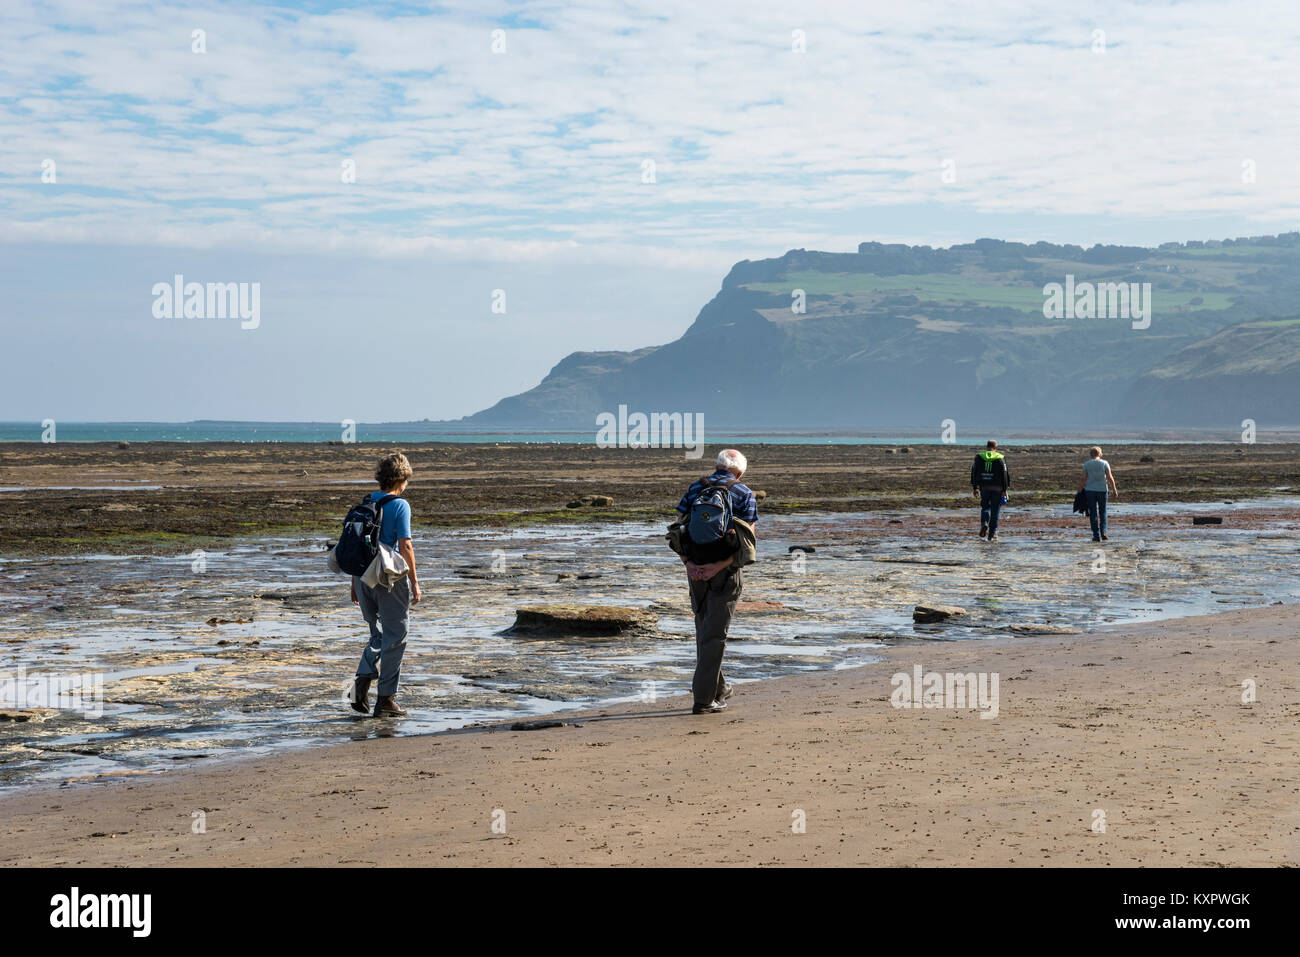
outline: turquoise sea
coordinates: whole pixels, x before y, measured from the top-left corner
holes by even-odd
[[[189,422],[55,422],[55,439],[59,442],[290,442],[313,443],[342,440],[342,424],[329,422],[254,422],[204,420]],[[424,421],[393,423],[356,423],[355,440],[362,443],[387,442],[403,444],[430,442],[591,444],[596,438],[595,424],[590,431],[495,430],[443,422]],[[1024,445],[1075,445],[1103,440],[1109,443],[1239,442],[1241,433],[1228,430],[1131,430],[1102,429],[1095,433],[1018,430],[959,432],[957,445],[981,444],[990,435],[1003,442]],[[942,444],[938,425],[927,435],[918,428],[874,431],[757,429],[720,428],[716,433],[706,433],[707,445],[744,444],[853,444],[873,445]],[[45,429],[41,421],[0,422],[0,442],[41,442]],[[1259,441],[1284,437],[1259,435]]]

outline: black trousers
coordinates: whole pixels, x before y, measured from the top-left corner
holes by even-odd
[[[743,588],[743,569],[732,565],[706,581],[689,580],[691,604],[695,619],[697,651],[697,663],[692,686],[695,705],[707,705],[720,698],[726,689],[726,683],[722,673],[722,662],[730,623]]]

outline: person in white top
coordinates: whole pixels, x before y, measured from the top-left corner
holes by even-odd
[[[1090,460],[1084,463],[1081,490],[1085,493],[1090,523],[1094,541],[1107,541],[1107,509],[1108,487],[1117,498],[1118,491],[1110,465],[1102,456],[1102,448],[1095,446],[1090,449]]]

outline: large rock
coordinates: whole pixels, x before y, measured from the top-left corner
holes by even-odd
[[[929,623],[940,622],[952,617],[963,616],[967,614],[966,610],[960,606],[919,604],[914,607],[913,616],[914,622],[921,623]]]
[[[591,507],[606,507],[614,505],[614,500],[611,496],[595,495],[585,495],[576,500],[569,502],[566,507],[570,508]]]
[[[515,624],[506,632],[511,635],[553,637],[577,636],[590,637],[612,637],[632,633],[654,631],[657,627],[657,615],[645,608],[621,606],[594,606],[563,604],[524,606],[517,609]]]

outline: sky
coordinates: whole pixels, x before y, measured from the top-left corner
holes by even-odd
[[[622,2],[278,3],[1,2],[0,10],[0,321],[9,361],[0,383],[0,420],[393,420],[460,418],[534,385],[570,351],[638,348],[677,338],[736,263],[803,248],[850,252],[863,240],[945,246],[978,238],[1142,244],[1287,232],[1300,225],[1299,4],[1291,3],[791,2]],[[183,281],[259,284],[258,323],[158,314],[157,285]]]

